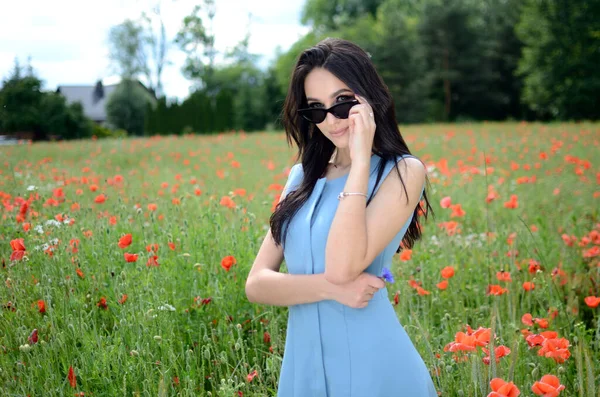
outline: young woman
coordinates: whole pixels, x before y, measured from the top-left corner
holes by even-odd
[[[278,397],[437,397],[429,371],[397,318],[381,275],[384,267],[390,268],[393,255],[403,247],[409,248],[421,237],[419,215],[431,209],[425,193],[426,167],[410,153],[397,125],[393,99],[369,57],[360,47],[348,41],[328,38],[301,53],[295,66],[283,112],[283,120],[288,142],[296,141],[301,162],[292,167],[280,201],[270,219],[270,227],[254,262],[246,283],[246,295],[251,302],[289,307],[286,340],[278,388]],[[278,272],[284,258],[289,274]]]

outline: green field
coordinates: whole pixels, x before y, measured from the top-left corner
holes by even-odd
[[[95,396],[274,396],[283,353],[287,308],[249,304],[244,291],[246,277],[268,228],[268,220],[294,159],[295,149],[288,148],[283,133],[231,134],[49,143],[0,147],[0,197],[2,201],[0,232],[0,394],[8,396],[90,395]],[[435,214],[424,221],[423,237],[411,251],[395,255],[392,269],[396,281],[387,287],[400,320],[425,361],[442,396],[488,396],[492,377],[514,382],[524,396],[533,396],[532,385],[546,374],[555,375],[566,388],[559,395],[595,397],[600,394],[600,306],[585,297],[600,297],[600,123],[564,124],[484,123],[474,124],[412,126],[400,128],[412,152],[429,165],[429,195]],[[510,348],[510,354],[486,364],[481,347],[494,348]],[[486,330],[468,336],[467,325],[473,330],[487,327],[495,338],[485,339]],[[525,337],[545,331],[556,331],[554,336]],[[129,233],[132,242],[119,245]],[[537,337],[541,346],[529,347]]]

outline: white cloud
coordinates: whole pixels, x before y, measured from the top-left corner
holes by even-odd
[[[55,89],[58,84],[94,84],[99,78],[115,80],[109,64],[107,39],[110,28],[128,18],[137,19],[143,11],[149,11],[154,0],[106,0],[102,1],[74,0],[24,0],[16,1],[0,0],[0,78],[6,77],[12,68],[16,56],[23,65],[30,55],[32,65],[40,78],[45,81],[45,89]],[[244,38],[249,25],[250,29],[249,51],[264,56],[259,65],[264,67],[272,59],[277,46],[287,49],[300,37],[307,32],[309,28],[300,25],[299,20],[304,0],[286,1],[257,0],[250,2],[246,0],[216,0],[216,12],[214,20],[215,47],[222,52],[233,47]],[[183,77],[180,70],[186,56],[174,45],[170,48],[169,57],[172,63],[163,70],[163,85],[168,96],[185,97],[192,84]],[[174,38],[182,23],[183,18],[191,12],[195,4],[201,4],[200,0],[162,0],[162,12],[169,38]]]

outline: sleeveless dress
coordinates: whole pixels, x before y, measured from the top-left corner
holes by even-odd
[[[331,300],[289,306],[285,346],[277,393],[279,397],[438,397],[432,379],[421,357],[401,325],[389,299],[387,287],[376,292],[366,308],[352,308]],[[283,232],[289,227],[287,238],[283,243],[285,261],[290,274],[314,274],[325,273],[325,250],[328,234],[339,202],[337,196],[344,188],[348,174],[331,180],[319,178],[311,195],[290,221],[283,225]],[[393,240],[375,259],[365,271],[380,277],[383,266],[390,268],[392,258],[410,223],[411,217]],[[374,195],[385,178],[396,164],[389,160],[376,188],[375,183],[377,176],[377,167],[382,158],[374,153],[371,157],[368,196]],[[290,171],[283,195],[298,188],[303,176],[302,164],[295,164]],[[403,158],[411,155],[397,156],[397,162]]]

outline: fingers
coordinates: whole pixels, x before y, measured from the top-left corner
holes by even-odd
[[[361,114],[365,123],[367,123],[374,120],[374,116],[373,109],[365,98],[359,95],[355,95],[358,101],[359,101],[359,105],[353,106],[350,111],[350,114]]]
[[[369,109],[371,108],[367,100],[363,97],[359,95],[355,95],[360,104],[362,104],[366,105]]]
[[[385,281],[379,277],[373,276],[369,281],[369,285],[375,288],[380,289],[384,287],[385,287]]]

